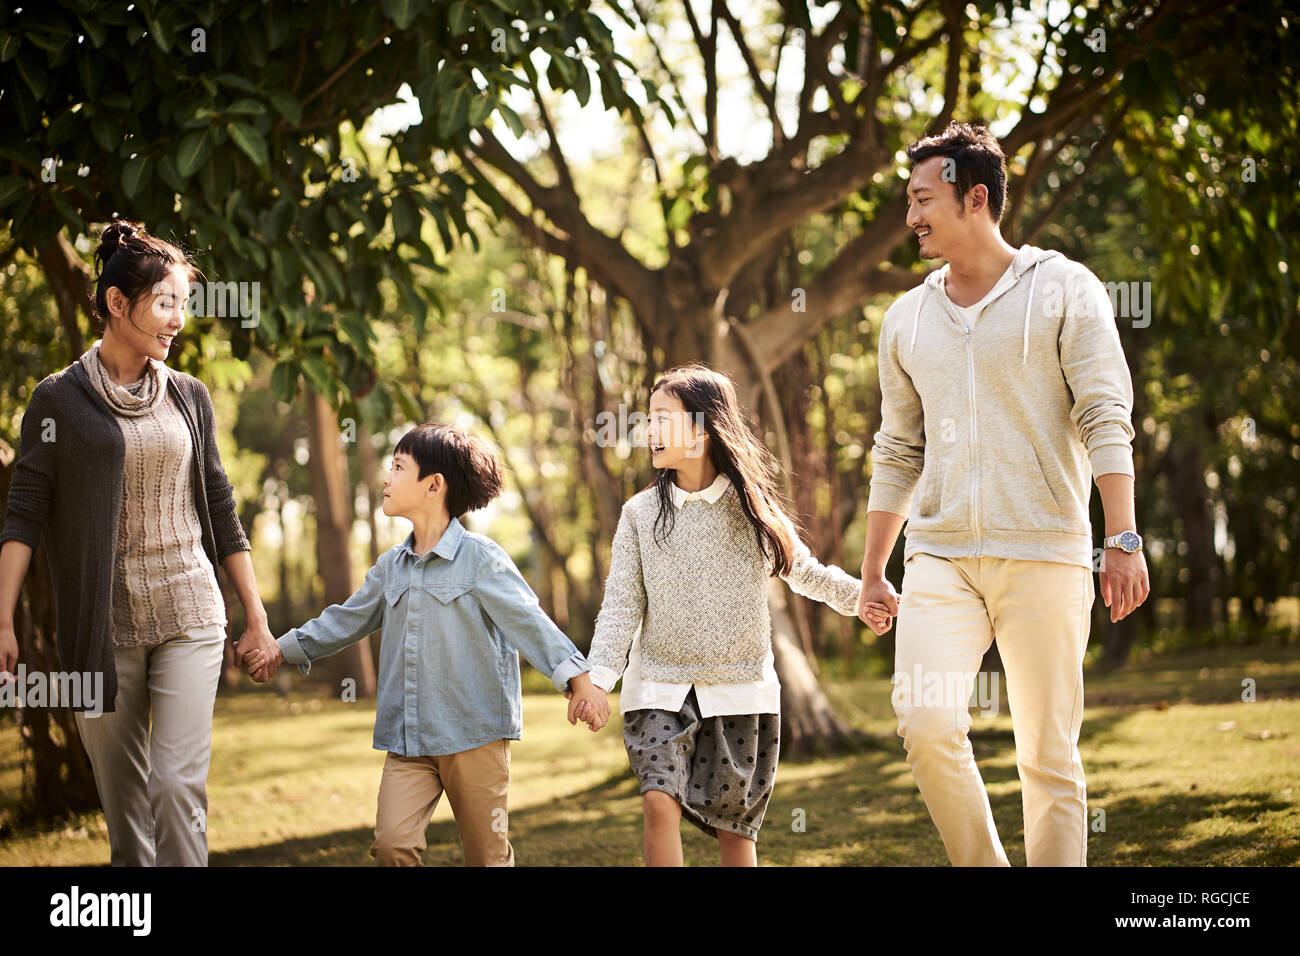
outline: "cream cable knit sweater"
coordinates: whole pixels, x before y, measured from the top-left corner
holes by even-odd
[[[204,552],[202,528],[194,501],[190,477],[193,463],[192,437],[177,405],[167,400],[166,365],[151,360],[144,379],[130,387],[114,384],[98,359],[98,343],[81,356],[93,387],[114,412],[125,442],[122,504],[113,575],[112,598],[113,641],[115,646],[153,645],[190,630],[214,624],[227,625],[224,600],[210,562]]]

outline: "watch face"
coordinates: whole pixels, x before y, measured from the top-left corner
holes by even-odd
[[[1120,546],[1126,551],[1131,552],[1138,550],[1141,544],[1141,540],[1137,534],[1131,531],[1125,531],[1120,535],[1119,542]]]

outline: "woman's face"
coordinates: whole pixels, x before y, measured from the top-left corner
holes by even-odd
[[[702,421],[702,415],[693,416],[687,412],[680,400],[663,389],[658,389],[651,395],[647,433],[647,442],[650,447],[654,467],[662,469],[677,469],[682,462],[688,459],[698,460],[708,453],[709,438]]]
[[[113,317],[110,331],[122,341],[149,357],[165,362],[176,337],[185,325],[185,305],[189,290],[188,273],[184,266],[175,265],[153,288],[147,291],[133,304],[128,302],[119,287],[111,287],[106,294],[106,300]]]

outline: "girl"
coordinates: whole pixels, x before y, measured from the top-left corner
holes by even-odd
[[[775,572],[799,593],[824,602],[845,616],[856,616],[862,583],[836,566],[823,566],[810,554],[781,505],[772,455],[751,435],[730,378],[697,363],[667,371],[652,387],[648,433],[656,481],[624,503],[612,548],[611,567],[588,658],[593,682],[608,694],[622,676],[623,738],[643,799],[646,865],[682,865],[681,816],[718,839],[723,865],[756,865],[755,843],[773,787],[779,750],[780,690],[771,647],[767,584]]]
[[[207,865],[206,792],[214,702],[228,623],[215,567],[225,567],[244,606],[247,628],[239,646],[241,653],[274,647],[230,485],[218,456],[212,400],[203,383],[164,364],[183,325],[187,289],[198,272],[180,248],[150,235],[137,223],[117,220],[104,230],[96,254],[96,317],[103,338],[71,365],[37,384],[22,422],[20,456],[16,461],[0,545],[0,674],[13,670],[18,656],[13,617],[19,589],[36,546],[44,539],[54,582],[60,667],[67,672],[102,675],[102,700],[73,708],[106,817],[113,865]]]

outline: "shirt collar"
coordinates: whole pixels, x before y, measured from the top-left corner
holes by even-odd
[[[674,482],[670,482],[670,491],[674,505],[680,509],[687,501],[699,499],[711,504],[715,503],[723,494],[731,483],[727,475],[720,473],[708,487],[699,491],[688,493]]]
[[[452,517],[448,526],[435,546],[429,553],[440,556],[447,560],[454,559],[460,542],[467,531],[456,517]],[[425,556],[416,554],[414,547],[414,534],[413,529],[402,544],[402,549],[418,562]]]

